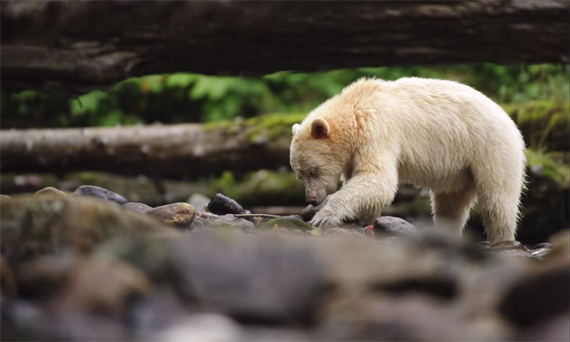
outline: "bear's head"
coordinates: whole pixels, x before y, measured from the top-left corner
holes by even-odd
[[[290,151],[290,160],[292,168],[298,178],[304,182],[306,193],[306,201],[314,206],[318,205],[329,195],[336,191],[342,173],[343,159],[344,154],[341,150],[341,146],[336,146],[334,137],[335,133],[327,121],[321,117],[317,117],[311,121],[305,120],[302,125],[296,124],[292,127],[293,138]]]

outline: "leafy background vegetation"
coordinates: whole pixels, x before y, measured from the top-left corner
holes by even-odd
[[[190,74],[156,75],[129,79],[106,91],[99,90],[71,99],[68,94],[56,93],[48,94],[31,90],[12,94],[2,91],[2,112],[9,114],[3,117],[3,127],[25,127],[32,122],[37,127],[109,126],[160,121],[165,123],[180,122],[206,122],[271,113],[306,112],[338,92],[349,83],[363,77],[378,77],[389,81],[408,76],[439,78],[455,80],[471,85],[500,103],[517,103],[536,100],[568,102],[568,67],[559,65],[537,65],[503,66],[488,64],[441,67],[413,67],[344,69],[317,73],[294,73],[282,72],[257,78],[218,77]]]
[[[241,117],[245,118],[274,113],[287,114],[307,113],[328,98],[338,93],[346,85],[362,77],[376,77],[389,80],[410,76],[451,79],[473,86],[497,102],[511,115],[522,131],[526,141],[529,170],[529,187],[523,199],[525,210],[522,226],[541,227],[546,237],[550,231],[568,226],[568,190],[570,181],[569,154],[569,66],[545,64],[535,65],[507,65],[480,64],[431,67],[393,67],[346,69],[315,73],[298,73],[282,72],[255,78],[219,77],[190,74],[155,75],[128,79],[105,91],[98,90],[76,97],[63,93],[47,93],[31,90],[14,93],[1,90],[2,128],[104,126],[161,123],[196,122],[213,122]],[[241,189],[254,174],[237,180],[228,171],[220,178],[210,180],[228,191]],[[522,241],[527,230],[523,229],[519,235]],[[285,185],[283,192],[293,187]],[[278,182],[278,178],[272,178],[271,183]]]

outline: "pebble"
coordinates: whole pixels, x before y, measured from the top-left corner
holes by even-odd
[[[63,198],[68,197],[66,193],[53,187],[47,187],[37,191],[34,195],[34,197],[39,196],[49,196],[59,198]]]

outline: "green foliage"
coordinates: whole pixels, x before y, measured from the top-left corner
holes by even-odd
[[[527,149],[525,154],[527,159],[528,166],[531,172],[540,177],[546,177],[562,188],[568,188],[570,184],[570,170],[567,152],[552,151],[548,152],[538,149]]]
[[[469,84],[501,103],[516,103],[534,100],[554,100],[568,102],[569,94],[569,66],[545,64],[537,65],[518,65],[504,66],[489,64],[437,67],[389,67],[345,69],[314,73],[301,73],[281,72],[257,78],[221,77],[186,74],[156,75],[128,79],[105,92],[99,90],[74,98],[62,93],[47,94],[30,90],[12,94],[2,91],[3,126],[20,128],[32,126],[41,127],[98,126],[128,125],[136,123],[151,123],[157,121],[168,123],[183,122],[206,122],[230,119],[240,116],[246,118],[268,113],[306,113],[328,98],[338,93],[346,85],[362,77],[376,77],[389,80],[410,76],[451,79]]]
[[[569,151],[570,131],[569,102],[557,101],[529,101],[527,102],[503,105],[503,107],[510,115],[521,131],[528,147],[537,150],[560,150]]]

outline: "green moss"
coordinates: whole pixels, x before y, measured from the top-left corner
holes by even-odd
[[[276,226],[279,227],[293,229],[299,229],[303,231],[312,230],[313,228],[308,224],[297,219],[289,218],[278,217],[270,220],[263,224],[263,228],[270,229]]]
[[[248,140],[253,143],[263,133],[267,139],[274,140],[283,137],[291,137],[291,127],[296,123],[300,123],[305,118],[307,114],[270,114],[249,119],[244,121],[244,125],[247,129]]]
[[[284,137],[291,138],[291,128],[293,124],[301,122],[306,116],[306,113],[296,114],[269,114],[247,119],[237,119],[229,121],[214,122],[203,124],[206,131],[222,129],[229,134],[240,131],[243,131],[249,142],[254,143],[260,138],[272,141]]]

